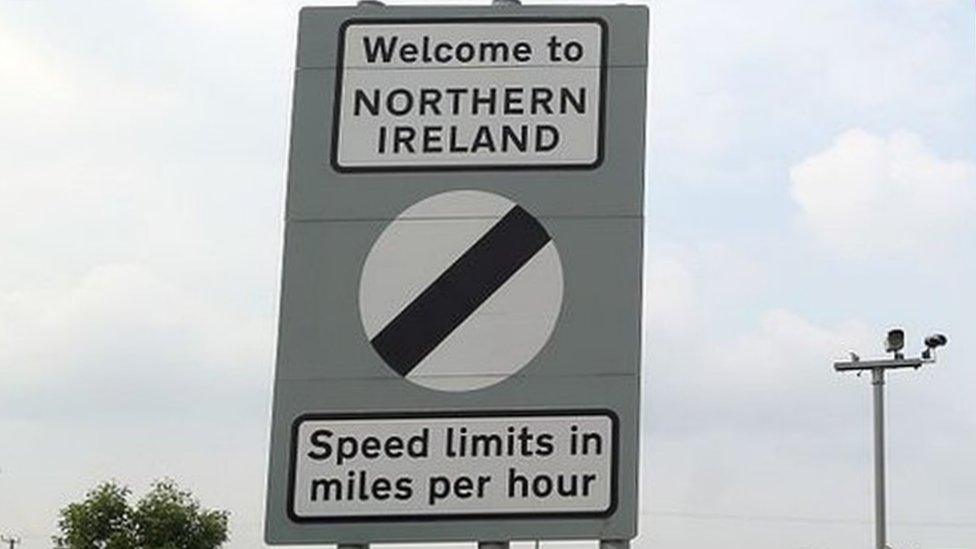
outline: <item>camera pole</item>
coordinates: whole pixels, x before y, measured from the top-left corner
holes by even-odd
[[[892,358],[868,360],[862,360],[855,353],[851,353],[851,361],[834,362],[834,370],[840,372],[855,371],[860,375],[863,371],[870,370],[872,375],[873,399],[873,424],[875,504],[875,525],[876,549],[888,549],[886,526],[886,489],[885,466],[884,413],[884,387],[886,370],[905,368],[917,369],[926,364],[935,363],[934,349],[947,344],[947,338],[939,333],[925,339],[926,349],[919,358],[905,358],[902,352],[904,345],[904,332],[898,328],[888,331],[886,342],[886,351],[893,354]]]
[[[885,373],[883,367],[872,368],[873,402],[874,436],[875,510],[875,521],[876,549],[887,549],[886,520],[885,448],[884,439],[884,393]]]

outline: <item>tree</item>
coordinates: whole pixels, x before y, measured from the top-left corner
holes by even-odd
[[[180,490],[172,480],[164,480],[156,483],[151,491],[139,501],[132,515],[139,548],[166,549],[209,549],[220,547],[227,539],[227,527],[228,515],[227,511],[202,510],[199,503],[190,492]]]
[[[129,503],[130,490],[113,482],[104,483],[88,493],[83,502],[70,504],[60,511],[59,528],[60,534],[52,537],[57,547],[67,549],[213,549],[221,546],[227,539],[228,511],[203,509],[189,491],[182,490],[170,479],[155,482],[151,490],[133,506]]]
[[[88,493],[84,501],[80,503],[73,503],[61,510],[59,526],[62,535],[53,537],[57,547],[76,549],[129,549],[137,547],[128,498],[131,491],[112,482],[104,483]]]

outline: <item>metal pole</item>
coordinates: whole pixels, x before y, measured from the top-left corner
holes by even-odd
[[[884,388],[885,378],[883,368],[873,368],[872,373],[874,421],[875,495],[876,549],[887,549],[886,534],[886,513],[884,439]]]
[[[482,541],[478,543],[478,549],[509,549],[510,545],[509,541]]]
[[[630,540],[600,540],[599,549],[629,549],[630,545]]]

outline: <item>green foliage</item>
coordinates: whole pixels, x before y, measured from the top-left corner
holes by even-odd
[[[80,503],[73,503],[62,509],[59,521],[60,536],[54,536],[56,546],[74,549],[129,549],[138,547],[133,530],[132,514],[127,499],[130,493],[128,488],[119,486],[111,481],[101,485],[87,494],[85,500]]]
[[[203,509],[189,491],[182,490],[171,480],[163,480],[155,483],[150,491],[132,507],[128,501],[130,490],[113,482],[104,483],[88,493],[84,501],[71,504],[61,510],[59,524],[60,535],[52,537],[57,547],[67,549],[215,549],[227,541],[228,512]]]
[[[150,493],[140,500],[135,509],[133,515],[139,547],[157,549],[209,549],[219,547],[227,538],[227,525],[228,515],[227,511],[201,510],[199,504],[188,491],[181,491],[172,480],[165,480],[156,483]]]

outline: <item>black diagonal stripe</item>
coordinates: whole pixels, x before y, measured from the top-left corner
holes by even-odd
[[[552,239],[539,222],[519,206],[515,206],[497,223],[376,335],[371,341],[376,350],[395,371],[405,376],[543,247]]]

